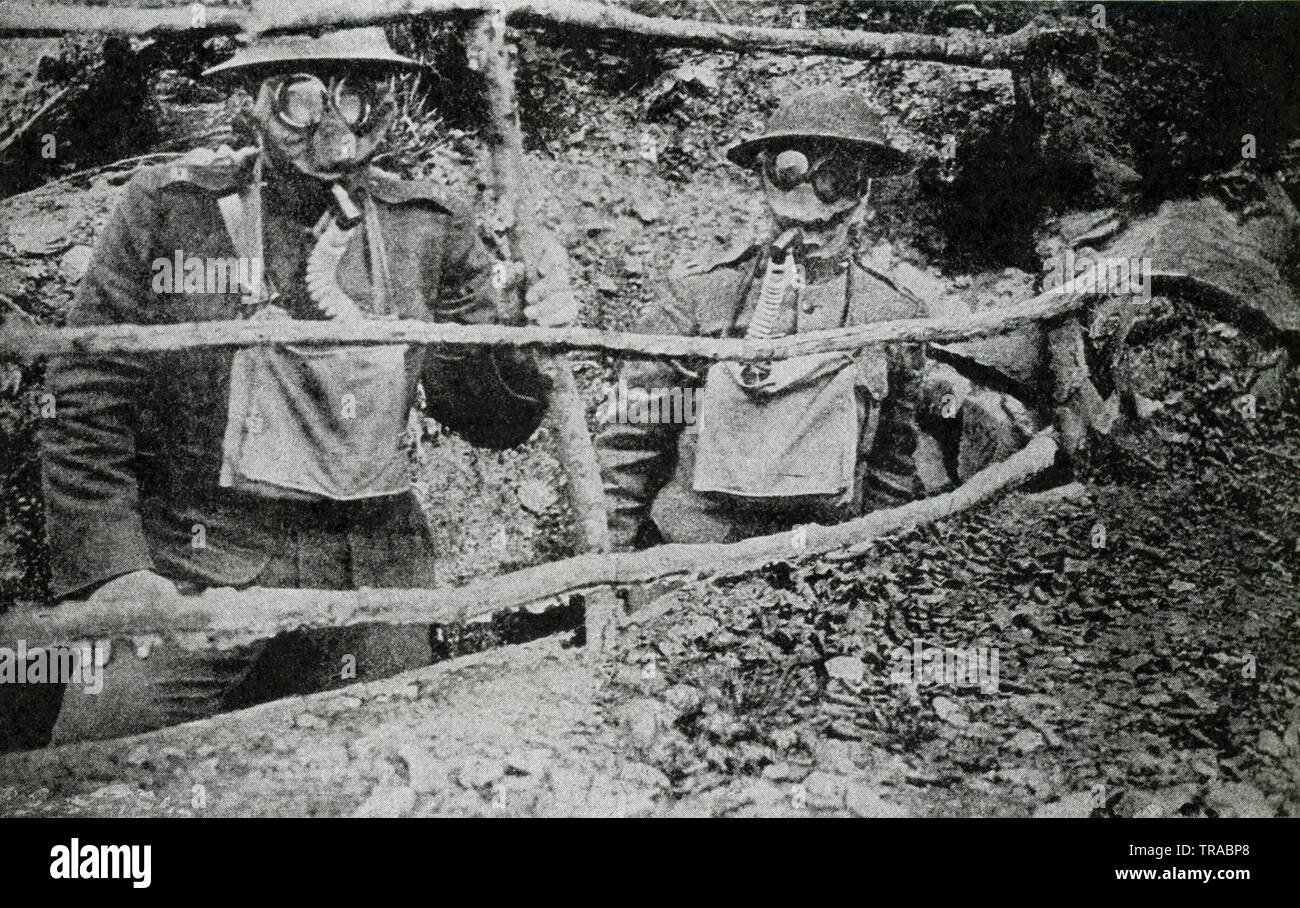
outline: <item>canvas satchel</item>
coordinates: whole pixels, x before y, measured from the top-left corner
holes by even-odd
[[[270,498],[350,500],[399,494],[410,488],[409,465],[404,443],[408,420],[406,345],[354,346],[281,345],[239,348],[233,358],[220,485]],[[259,199],[229,195],[221,200],[222,212],[237,249],[261,251]],[[249,320],[288,318],[288,313],[265,300],[264,287],[247,288],[245,301],[259,306]],[[379,256],[376,218],[371,207],[366,223],[377,299],[385,299],[374,264]]]
[[[853,499],[860,440],[869,397],[882,401],[887,391],[887,368],[883,352],[872,347],[852,355],[840,351],[772,362],[766,375],[757,383],[741,363],[717,362],[708,371],[700,414],[693,487],[698,492],[731,496],[778,509],[813,504],[846,505]]]

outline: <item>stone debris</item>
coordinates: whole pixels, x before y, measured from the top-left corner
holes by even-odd
[[[352,817],[365,818],[389,818],[407,816],[413,809],[417,800],[417,794],[411,787],[382,785],[375,788],[362,804],[352,813]]]

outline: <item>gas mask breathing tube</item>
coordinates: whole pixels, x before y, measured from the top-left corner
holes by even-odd
[[[307,258],[305,278],[308,294],[323,315],[330,319],[353,321],[363,318],[362,310],[339,286],[337,276],[338,265],[363,218],[362,213],[341,186],[336,183],[330,187],[339,210],[337,214],[327,210],[312,232],[319,238]]]
[[[757,304],[746,333],[747,338],[768,339],[776,337],[776,322],[786,289],[797,284],[797,266],[792,249],[801,237],[798,228],[790,228],[783,233],[770,245],[768,261]]]
[[[758,300],[746,331],[746,337],[752,339],[772,339],[779,336],[776,325],[787,288],[798,285],[798,266],[792,249],[797,246],[801,236],[798,228],[790,228],[782,233],[770,246],[767,264]],[[740,366],[738,378],[743,386],[753,386],[761,383],[771,371],[771,362],[747,362]]]

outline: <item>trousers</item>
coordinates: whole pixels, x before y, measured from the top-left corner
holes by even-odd
[[[50,736],[50,745],[121,737],[209,717],[221,712],[275,699],[341,687],[354,682],[374,680],[430,664],[432,657],[429,625],[396,626],[373,624],[293,632],[233,650],[189,652],[167,643],[147,649],[130,640],[112,640],[102,670],[102,689],[92,694],[89,687],[68,684]],[[251,585],[273,588],[353,588],[352,549],[345,535],[305,527],[290,531],[291,538],[272,557]],[[199,589],[183,576],[170,576],[185,593]],[[417,565],[409,572],[426,579],[432,574],[429,565]],[[402,554],[410,558],[412,546],[407,545]]]

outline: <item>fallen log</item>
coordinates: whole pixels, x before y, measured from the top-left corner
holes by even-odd
[[[94,604],[74,602],[42,607],[22,606],[0,616],[0,646],[23,640],[28,647],[92,639],[154,636],[167,637],[186,650],[229,649],[291,630],[371,623],[408,624],[455,623],[603,588],[735,576],[771,563],[841,552],[845,558],[864,552],[879,536],[910,530],[968,509],[1053,465],[1058,448],[1054,430],[1038,433],[1020,452],[975,474],[967,483],[948,493],[871,514],[834,526],[808,525],[795,530],[728,544],[672,544],[632,553],[592,553],[529,568],[453,589],[365,589],[350,591],[252,588],[240,591],[228,588],[210,589],[197,596],[182,597],[180,607],[166,610],[127,601]]]
[[[631,37],[647,42],[704,49],[743,52],[759,50],[804,54],[823,54],[865,60],[910,59],[997,69],[1012,65],[1027,55],[1062,49],[1096,39],[1086,30],[1062,28],[1046,29],[1031,25],[1005,36],[880,33],[833,29],[796,29],[755,27],[641,15],[628,10],[585,0],[337,0],[291,0],[271,3],[255,2],[250,9],[196,4],[169,8],[130,8],[64,4],[32,5],[16,2],[0,2],[0,36],[51,36],[87,30],[139,36],[170,32],[297,32],[323,28],[381,24],[412,16],[484,14],[500,8],[510,24],[549,27],[564,35]]]
[[[219,321],[165,325],[124,324],[62,329],[38,328],[7,322],[0,328],[0,355],[28,359],[51,354],[86,354],[116,352],[166,352],[200,347],[245,346],[291,343],[348,344],[379,344],[402,343],[477,346],[483,345],[595,351],[633,355],[694,357],[713,360],[784,359],[807,354],[856,349],[874,343],[948,342],[1010,332],[1030,324],[1051,319],[1080,308],[1090,297],[1048,292],[1017,305],[948,318],[898,320],[766,340],[649,335],[580,327],[550,328],[495,325],[466,325],[405,320],[343,323],[324,321]]]
[[[251,12],[245,7],[190,4],[148,8],[62,3],[17,2],[8,0],[0,3],[0,37],[56,37],[72,33],[100,33],[142,37],[157,34],[182,32],[238,34],[247,30]]]

